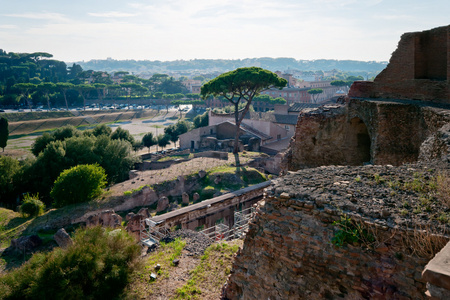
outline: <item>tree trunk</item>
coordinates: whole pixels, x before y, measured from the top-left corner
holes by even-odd
[[[238,105],[239,107],[238,103],[235,103],[235,117],[236,131],[234,145],[233,153],[236,154],[239,152],[239,141],[240,125],[239,116]]]
[[[63,93],[65,101],[66,106],[66,110],[68,110],[68,104],[66,95],[66,91],[63,91]]]
[[[50,106],[49,97],[47,93],[46,95],[48,110],[49,112],[50,110]]]

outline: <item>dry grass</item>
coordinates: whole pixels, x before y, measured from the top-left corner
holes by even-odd
[[[442,172],[444,173],[439,174],[436,179],[437,183],[437,199],[442,203],[448,208],[450,208],[450,178],[448,173],[446,172]]]
[[[416,227],[407,232],[403,233],[401,236],[403,246],[405,254],[417,256],[422,258],[431,259],[446,245],[449,240],[448,233],[445,227],[441,230],[432,227],[428,225],[421,226],[416,224]]]

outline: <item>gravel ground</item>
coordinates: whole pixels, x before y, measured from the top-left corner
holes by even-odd
[[[186,241],[186,245],[184,249],[188,251],[190,256],[198,256],[203,255],[205,249],[213,242],[209,238],[198,232],[186,229],[182,229],[170,233],[170,234],[161,241],[168,243],[176,239],[177,238],[181,238]]]

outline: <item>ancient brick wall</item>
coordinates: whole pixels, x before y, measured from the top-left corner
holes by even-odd
[[[397,48],[393,54],[387,67],[375,78],[374,82],[367,82],[363,81],[354,83],[349,92],[350,97],[372,98],[403,99],[430,101],[441,103],[450,103],[450,26],[445,26],[421,32],[407,33],[403,34]]]
[[[401,216],[402,199],[407,199],[407,195],[389,196],[388,186],[370,184],[370,174],[381,174],[385,178],[398,175],[403,181],[414,172],[423,171],[404,168],[366,166],[368,167],[326,167],[302,170],[279,179],[267,191],[264,199],[259,203],[256,216],[252,221],[242,249],[237,253],[224,293],[225,298],[230,299],[425,299],[426,283],[421,277],[421,273],[429,259],[423,256],[418,249],[426,244],[427,239],[417,235],[418,231],[408,225],[432,224],[433,216]],[[363,227],[369,235],[355,244],[340,246],[331,243],[339,228],[332,222],[340,219],[343,214]],[[447,242],[447,238],[434,236],[438,241],[437,251]],[[448,229],[448,225],[436,225],[442,227]],[[418,252],[411,252],[412,248]]]

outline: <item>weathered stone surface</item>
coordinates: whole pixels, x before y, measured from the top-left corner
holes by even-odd
[[[128,197],[126,197],[126,200],[114,207],[115,212],[116,211],[123,211],[130,210],[136,207],[143,206],[149,206],[157,202],[159,198],[158,197],[157,193],[152,189],[147,186],[145,186],[138,192]]]
[[[31,235],[29,236],[24,236],[20,237],[17,239],[12,239],[10,249],[11,247],[12,250],[24,252],[33,251],[42,244],[42,241],[40,237],[36,235]]]
[[[205,177],[207,173],[205,172],[207,171],[202,170],[201,169],[198,173],[199,178],[201,179]]]
[[[158,202],[157,208],[157,212],[160,212],[166,210],[169,206],[169,199],[166,197],[164,196],[160,198]]]
[[[438,287],[443,288],[450,292],[450,243],[448,243],[426,266],[422,274],[423,280],[433,285]]]
[[[196,202],[200,199],[200,195],[196,192],[193,194],[193,201]]]
[[[189,203],[189,195],[187,193],[183,193],[182,196],[182,204],[184,205],[188,205]]]
[[[139,239],[140,231],[140,226],[141,220],[145,219],[145,217],[139,214],[135,214],[132,216],[130,216],[130,218],[128,221],[126,228],[127,232],[134,236],[137,239]]]
[[[73,241],[70,236],[65,230],[66,229],[62,228],[58,230],[54,236],[54,239],[58,245],[58,246],[62,248],[66,248],[73,244]]]
[[[100,225],[104,227],[111,227],[115,228],[116,227],[121,226],[122,218],[122,217],[118,215],[113,211],[115,210],[105,210],[103,211],[95,214],[88,217],[86,221],[86,226],[95,226]]]
[[[129,212],[126,216],[126,221],[128,221],[132,219],[136,214],[132,212]]]
[[[315,167],[325,165],[361,165],[365,163],[398,165],[415,162],[420,158],[425,159],[435,159],[439,157],[447,157],[450,146],[450,139],[447,135],[450,131],[447,125],[450,121],[449,110],[432,108],[425,103],[414,101],[401,100],[393,101],[369,99],[352,99],[348,100],[347,105],[340,105],[326,106],[303,112],[299,116],[295,134],[282,163],[283,174],[290,170],[296,170],[307,167]]]
[[[429,259],[410,251],[412,246],[418,251],[425,248],[414,242],[425,238],[413,228],[428,228],[434,232],[433,243],[444,246],[448,239],[441,233],[449,231],[450,227],[437,221],[436,217],[448,209],[442,203],[436,204],[431,212],[416,214],[413,209],[421,204],[421,193],[413,190],[395,189],[394,182],[410,183],[419,173],[421,178],[432,178],[441,171],[429,165],[406,165],[401,167],[368,165],[359,167],[343,166],[329,166],[292,172],[273,181],[272,186],[267,188],[264,200],[258,203],[255,217],[251,222],[241,250],[237,253],[224,295],[228,299],[388,299],[424,299],[425,285],[420,273]],[[375,237],[375,241],[363,240],[356,244],[336,246],[331,241],[339,229],[332,221],[338,221],[344,215],[363,227]],[[405,198],[412,207],[405,207]]]
[[[143,216],[145,218],[147,218],[151,216],[151,215],[148,208],[141,208],[138,212],[137,214]]]

